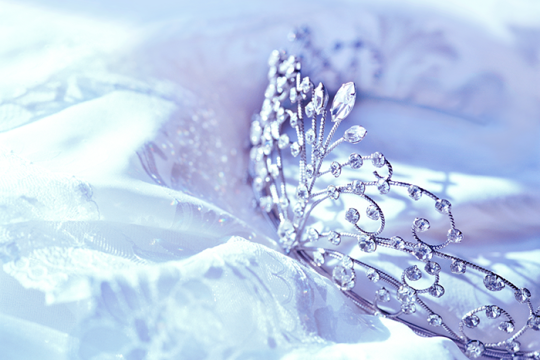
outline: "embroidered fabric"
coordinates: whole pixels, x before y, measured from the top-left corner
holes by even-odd
[[[366,141],[366,150],[382,149],[404,169],[410,166],[424,169],[419,182],[451,199],[463,230],[470,234],[470,245],[463,251],[476,253],[479,246],[491,246],[480,259],[538,295],[539,272],[537,237],[537,109],[538,46],[531,20],[539,9],[512,8],[520,17],[510,19],[489,4],[483,4],[494,20],[487,25],[478,17],[464,15],[424,1],[407,10],[394,3],[313,2],[219,5],[118,2],[118,8],[92,2],[1,2],[0,23],[5,39],[0,57],[0,169],[0,258],[4,266],[0,278],[0,348],[8,359],[237,359],[370,358],[383,356],[391,358],[463,358],[461,352],[445,339],[421,339],[401,325],[361,314],[333,284],[276,251],[274,232],[251,203],[251,189],[245,183],[249,119],[261,105],[268,50],[286,45],[302,51],[315,80],[356,81],[364,97],[353,118],[369,127],[371,142]],[[400,200],[392,197],[387,221],[403,227],[402,216],[407,213]],[[297,32],[298,41],[287,44],[284,40],[289,30],[308,24],[312,35]],[[471,28],[482,30],[471,40]],[[332,218],[331,208],[320,219]]]

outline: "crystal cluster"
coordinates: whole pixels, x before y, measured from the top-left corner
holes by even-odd
[[[338,132],[338,128],[352,112],[356,99],[355,85],[350,82],[342,85],[331,101],[328,91],[322,83],[315,85],[310,78],[301,74],[301,65],[298,58],[279,51],[273,51],[269,60],[268,85],[260,112],[253,117],[249,137],[252,147],[250,154],[252,184],[259,209],[276,225],[279,242],[285,252],[329,275],[335,284],[365,310],[409,324],[412,317],[420,317],[414,331],[425,336],[445,335],[460,345],[468,357],[477,358],[487,354],[499,358],[540,358],[533,353],[526,353],[521,350],[522,346],[515,338],[526,331],[540,331],[540,308],[535,311],[531,303],[532,292],[525,288],[519,288],[497,274],[467,261],[442,252],[448,246],[456,246],[464,241],[464,235],[455,225],[450,201],[439,197],[427,190],[416,185],[393,180],[392,165],[380,151],[364,155],[356,150],[344,159],[329,158],[331,152],[341,144],[360,144],[367,135],[366,128],[350,123],[344,132]],[[443,317],[432,310],[425,298],[432,302],[444,296],[446,291],[441,282],[445,276],[466,277],[470,272],[481,273],[484,288],[495,296],[500,292],[512,290],[516,305],[527,306],[530,315],[517,333],[514,319],[500,306],[491,304],[483,305],[464,314],[456,315],[459,321],[459,329],[451,329]],[[384,210],[372,197],[390,194],[409,196],[413,201],[430,202],[435,215],[447,219],[449,224],[436,245],[425,240],[433,231],[430,222],[431,217],[417,217],[411,221],[411,237],[393,235],[388,238],[381,236],[386,225]],[[411,263],[396,277],[367,263],[369,256],[383,247],[410,256]],[[310,222],[313,208],[326,201],[337,207],[344,197],[351,197],[359,203],[338,212],[342,228],[329,228]],[[469,337],[471,330],[479,327],[494,320],[500,331],[509,336],[505,341],[482,341]],[[347,240],[357,242],[358,260],[334,249]],[[294,179],[285,179],[283,168],[292,163],[298,164],[298,176]],[[374,294],[365,293],[365,286],[355,286],[363,280],[378,285]],[[371,167],[372,179],[359,179],[358,170]],[[365,277],[357,278],[357,271],[365,270]],[[318,180],[323,176],[328,180],[323,187]],[[378,224],[378,230],[368,230],[373,224]],[[332,128],[325,137],[327,126]],[[330,248],[323,247],[322,241]]]

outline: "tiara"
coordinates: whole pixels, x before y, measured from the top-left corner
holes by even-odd
[[[338,139],[333,141],[341,124],[353,109],[356,98],[355,84],[351,82],[342,84],[329,107],[329,93],[321,82],[316,88],[310,78],[301,76],[301,63],[298,57],[274,50],[269,59],[269,81],[261,111],[253,116],[250,132],[250,178],[258,206],[277,230],[278,242],[286,253],[331,279],[342,292],[367,313],[390,318],[407,325],[417,334],[425,337],[442,336],[449,338],[470,358],[540,359],[540,352],[529,349],[520,343],[529,334],[540,330],[540,306],[535,310],[531,301],[531,291],[518,287],[503,277],[481,266],[443,251],[447,246],[462,242],[465,235],[456,227],[450,202],[421,187],[405,182],[393,180],[393,167],[380,151],[365,156],[355,152],[342,161],[335,160],[332,153],[342,143],[359,144],[368,132],[361,125],[351,125]],[[432,201],[433,212],[448,219],[449,225],[443,241],[437,244],[429,243],[419,236],[432,226],[427,218],[417,217],[412,220],[410,241],[400,236],[382,237],[386,223],[384,212],[374,197],[387,195],[391,191],[403,192],[415,201],[425,197]],[[512,310],[520,309],[528,315],[514,318],[504,307],[493,303],[480,305],[463,314],[446,314],[440,302],[446,291],[441,282],[444,267],[453,276],[468,277],[473,273],[496,300],[509,290],[515,299]],[[329,204],[350,230],[342,230],[343,223],[314,224],[313,215],[321,204]],[[407,258],[412,264],[403,269],[395,265],[384,269],[369,255],[382,251]],[[354,174],[367,167],[374,167],[372,180],[359,180],[338,184],[343,172]],[[362,203],[368,221],[376,221],[378,226],[375,230],[360,222]],[[490,324],[496,331],[479,332],[481,322]],[[339,198],[355,202],[351,207],[339,208]],[[418,286],[422,279],[428,286]],[[325,138],[326,125],[331,128]]]

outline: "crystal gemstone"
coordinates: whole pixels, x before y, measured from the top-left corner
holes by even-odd
[[[358,143],[363,140],[367,132],[365,128],[359,125],[355,125],[346,130],[343,136],[344,140],[350,143],[354,144]]]
[[[356,93],[354,83],[350,82],[342,85],[334,97],[331,110],[332,122],[342,121],[344,119],[350,114],[354,105],[356,98]]]

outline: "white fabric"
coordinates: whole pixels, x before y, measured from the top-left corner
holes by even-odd
[[[286,34],[297,25],[309,24],[317,48],[330,48],[335,41],[352,41],[359,36],[381,52],[383,69],[370,69],[372,53],[365,53],[360,73],[342,73],[347,64],[336,59],[334,71],[320,74],[333,90],[342,81],[355,80],[360,90],[358,105],[348,121],[360,123],[369,130],[361,152],[382,151],[393,164],[396,178],[417,183],[452,201],[458,227],[465,233],[465,242],[451,249],[533,291],[533,304],[538,304],[540,273],[538,238],[539,81],[540,48],[537,41],[540,8],[527,2],[459,1],[454,4],[426,1],[345,1],[172,3],[165,1],[68,2],[0,1],[0,220],[0,255],[4,265],[0,278],[0,347],[3,359],[331,359],[458,359],[464,357],[452,343],[441,338],[423,339],[400,324],[362,314],[331,282],[278,252],[274,231],[252,207],[250,187],[246,183],[249,119],[260,107],[266,83],[266,60],[271,50],[287,46]],[[410,220],[427,208],[424,203],[406,209],[406,197],[394,195],[383,201],[391,234],[408,232]],[[479,287],[471,298],[467,289],[446,296],[444,313],[460,315],[492,298]],[[339,214],[333,207],[317,215],[322,227]],[[465,289],[462,279],[447,277],[447,288]],[[447,225],[434,219],[433,230],[444,230]],[[409,260],[391,259],[402,267]],[[512,303],[511,294],[500,303]]]

